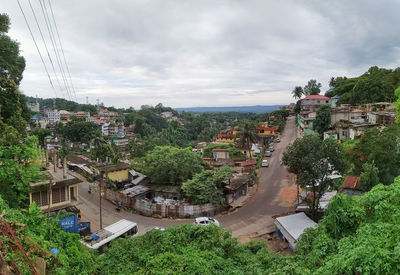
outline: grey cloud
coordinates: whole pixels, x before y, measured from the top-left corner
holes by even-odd
[[[70,0],[72,1],[52,1],[55,14],[79,100],[83,102],[87,95],[93,103],[97,97],[106,104],[125,107],[162,102],[173,107],[266,104],[285,104],[293,101],[290,92],[295,85],[303,85],[311,78],[319,80],[326,88],[330,77],[340,75],[354,76],[364,72],[370,65],[396,66],[400,59],[400,38],[397,34],[400,24],[400,19],[397,14],[400,4],[395,1],[316,1],[258,1],[254,0],[244,1],[165,1],[161,0],[143,1]],[[3,10],[11,15],[12,24],[11,35],[20,41],[23,53],[27,60],[27,67],[21,87],[26,94],[49,97],[53,95],[18,8],[13,0],[6,0]],[[24,6],[28,7],[26,1],[21,0]]]

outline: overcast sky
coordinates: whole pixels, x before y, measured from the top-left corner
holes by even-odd
[[[53,9],[78,101],[84,104],[87,96],[93,105],[98,97],[106,106],[127,107],[132,106],[137,108],[144,104],[154,105],[161,102],[165,105],[174,107],[260,105],[285,104],[292,102],[291,91],[295,85],[304,86],[309,79],[317,79],[326,91],[331,76],[357,76],[373,65],[389,68],[398,67],[400,62],[400,1],[367,0],[353,1],[263,1],[225,1],[183,0],[179,1],[87,0],[51,0]],[[12,24],[9,34],[21,44],[22,53],[27,63],[20,89],[27,95],[43,97],[55,97],[16,0],[1,0],[0,12],[9,14]],[[44,57],[48,58],[27,0],[20,1]],[[52,55],[53,51],[38,0],[31,1]],[[48,68],[59,96],[66,92],[60,91],[49,63]]]

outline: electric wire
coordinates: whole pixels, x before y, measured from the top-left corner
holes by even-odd
[[[38,27],[39,31],[40,34],[44,45],[49,59],[54,73],[56,79],[61,92],[62,92],[62,89],[61,84],[58,78],[53,62],[49,52],[48,48],[39,23],[35,12],[31,3],[31,0],[28,0],[29,4],[35,19],[37,27]]]
[[[66,89],[66,92],[70,100],[72,100],[68,85],[66,79],[64,71],[61,63],[61,59],[59,55],[57,45],[55,39],[55,38],[47,11],[44,1],[39,0],[39,1],[41,8],[45,21],[47,29],[49,33],[51,42],[53,47],[53,50],[56,56],[57,64],[61,73],[62,78]]]
[[[21,5],[19,0],[17,0],[18,5],[24,18],[24,19],[29,31],[34,43],[39,55],[46,72],[47,75],[52,88],[55,94],[56,99],[57,97],[57,93],[52,81],[46,65],[41,53],[34,36],[32,31],[29,25],[28,21]]]
[[[67,71],[71,85],[75,98],[76,102],[77,100],[76,93],[72,80],[69,69],[68,64],[65,57],[64,51],[60,37],[58,29],[54,15],[52,7],[51,2],[52,1],[48,0],[49,5],[51,13],[53,19],[56,32],[60,46],[64,61]]]

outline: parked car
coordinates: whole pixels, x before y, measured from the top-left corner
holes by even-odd
[[[267,157],[271,157],[272,154],[271,151],[266,151],[265,156]]]
[[[274,147],[272,146],[270,146],[269,149],[270,152],[274,152]]]
[[[199,217],[195,219],[194,224],[195,225],[200,225],[207,226],[211,224],[213,224],[217,226],[220,226],[219,222],[215,219],[208,217]]]
[[[277,144],[278,143],[280,142],[280,138],[278,137],[276,140]]]
[[[263,159],[261,165],[263,167],[268,167],[269,165],[269,163],[267,159]]]

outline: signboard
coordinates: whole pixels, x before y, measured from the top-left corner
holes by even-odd
[[[67,217],[61,220],[60,221],[61,229],[64,231],[72,233],[78,233],[79,231],[79,226],[77,214],[74,214],[74,215]]]

